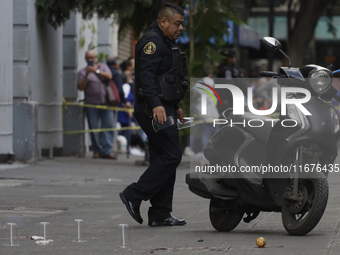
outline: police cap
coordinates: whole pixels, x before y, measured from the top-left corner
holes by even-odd
[[[221,51],[220,51],[222,55],[228,57],[232,57],[236,56],[236,51],[234,49],[230,48],[223,48],[225,49],[221,49]]]

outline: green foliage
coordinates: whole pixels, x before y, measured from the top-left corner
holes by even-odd
[[[224,57],[218,52],[221,48],[226,46],[226,42],[223,40],[223,36],[229,34],[229,28],[227,20],[231,20],[238,24],[242,21],[238,16],[238,11],[236,5],[236,1],[210,0],[193,1],[189,0],[184,0],[184,2],[189,8],[189,13],[192,17],[189,21],[188,25],[185,28],[185,32],[195,38],[194,49],[190,49],[189,54],[193,54],[193,56],[188,55],[191,60],[189,64],[189,68],[192,68],[192,73],[194,77],[203,77],[203,69],[214,69],[216,63],[221,61]],[[215,43],[211,43],[209,39],[214,37]]]
[[[88,46],[88,50],[92,50],[96,48],[97,47],[94,43],[92,40]]]
[[[79,32],[79,46],[82,50],[84,48],[85,44],[85,35],[84,37],[83,33],[86,29],[85,23],[84,25],[83,23],[80,27]]]
[[[160,0],[151,0],[145,1],[131,0],[129,1],[121,1],[121,6],[120,4],[121,9],[117,13],[116,20],[120,26],[119,31],[120,35],[126,29],[133,26],[136,35],[138,35],[145,31],[148,26],[156,19],[157,14],[160,7]],[[132,1],[132,4],[128,3]]]
[[[229,34],[229,29],[227,20],[231,20],[239,24],[241,21],[237,15],[238,11],[235,5],[236,1],[210,0],[202,0],[198,1],[184,0],[179,3],[187,13],[188,18],[188,22],[185,26],[184,33],[195,39],[194,43],[189,46],[186,50],[189,58],[188,68],[193,78],[194,77],[204,77],[204,71],[216,68],[216,63],[221,62],[224,58],[218,51],[223,47],[225,47],[226,43],[223,39],[223,36]],[[190,96],[188,95],[181,103],[180,105],[184,112],[188,115],[190,114]],[[180,134],[182,151],[183,151],[188,140],[189,130],[181,130]],[[209,41],[213,36],[215,43]]]
[[[46,18],[49,24],[56,28],[62,25],[65,21],[69,19],[71,11],[78,11],[82,13],[84,19],[91,19],[96,12],[99,18],[108,18],[112,17],[112,14],[118,14],[118,21],[121,26],[121,31],[125,29],[127,26],[132,24],[134,28],[137,32],[141,32],[145,28],[147,23],[151,20],[154,20],[156,14],[159,7],[159,0],[80,0],[36,0],[35,4],[38,9],[38,18],[42,19]]]
[[[85,42],[85,36],[81,35],[79,38],[79,46],[81,49],[84,48]]]
[[[208,69],[214,67],[214,63],[221,61],[223,58],[217,50],[226,45],[222,38],[224,34],[228,34],[228,26],[225,20],[232,20],[235,22],[240,22],[236,6],[237,0],[199,0],[195,1],[191,0],[168,0],[181,6],[188,14],[192,16],[192,25],[189,21],[185,27],[185,31],[188,35],[192,34],[195,39],[194,49],[190,49],[187,52],[190,58],[190,51],[194,57],[189,64],[189,68],[192,68],[194,76],[202,76],[203,68]],[[38,8],[38,18],[47,18],[48,22],[55,28],[62,25],[70,16],[70,11],[80,11],[85,19],[90,19],[96,12],[100,18],[109,18],[114,14],[115,20],[119,25],[119,38],[123,39],[128,29],[132,27],[137,36],[141,33],[155,20],[162,1],[155,0],[74,0],[36,0],[36,4]],[[96,34],[96,28],[92,22],[87,26],[92,30],[92,34]],[[80,36],[79,41],[79,46],[84,47],[86,39]],[[208,42],[211,37],[215,37],[215,44]]]
[[[94,34],[96,33],[96,29],[94,23],[90,23],[89,25],[88,23],[88,28],[91,29],[91,33]]]
[[[97,55],[98,62],[103,62],[108,58],[108,54],[103,53],[105,52],[100,51]]]
[[[65,0],[36,0],[35,5],[36,5],[38,10],[38,14],[37,17],[41,19],[47,19],[48,23],[52,25],[55,28],[62,25],[64,22],[70,18],[70,11],[75,10],[77,10],[82,3],[83,2],[85,2],[85,0],[77,0],[73,1]]]

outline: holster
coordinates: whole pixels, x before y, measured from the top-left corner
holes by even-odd
[[[153,118],[153,112],[150,106],[147,104],[146,100],[144,100],[144,112],[147,117],[152,118]]]
[[[157,79],[160,85],[162,93],[159,95],[161,99],[165,100],[165,101],[177,103],[182,100],[185,96],[185,95],[189,90],[189,84],[188,80],[183,77],[180,77],[174,74],[168,73],[157,77]]]
[[[162,74],[157,77],[157,82],[158,80],[161,90],[161,94],[160,96],[163,100],[171,102],[175,102],[177,103],[183,99],[184,99],[185,95],[189,90],[189,82],[185,77],[187,74],[186,56],[184,52],[181,52],[180,48],[176,45],[172,45],[171,50],[172,50],[173,64],[171,68]]]

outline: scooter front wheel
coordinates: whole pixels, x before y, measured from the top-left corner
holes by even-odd
[[[283,205],[282,210],[282,221],[285,228],[288,233],[292,235],[299,236],[304,235],[311,231],[319,222],[325,210],[327,203],[329,190],[328,189],[328,183],[326,177],[321,173],[313,173],[315,174],[308,179],[299,179],[298,197],[298,201],[288,201]]]
[[[211,199],[210,201],[209,214],[211,223],[214,228],[219,231],[224,232],[230,231],[234,229],[239,223],[243,217],[244,213],[244,212],[226,209],[226,208],[223,202],[226,202],[215,199]]]

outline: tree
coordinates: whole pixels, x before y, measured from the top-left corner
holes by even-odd
[[[193,76],[195,74],[199,77],[203,75],[202,71],[202,67],[209,69],[214,68],[214,62],[220,62],[224,57],[218,51],[223,47],[225,47],[226,43],[223,38],[226,35],[228,35],[229,27],[226,20],[231,20],[240,24],[241,21],[238,15],[238,11],[236,7],[236,1],[210,0],[203,0],[199,1],[185,0],[184,5],[186,8],[188,18],[188,22],[186,25],[186,33],[190,36],[189,49],[189,76]]]
[[[49,24],[56,28],[62,25],[65,21],[69,19],[71,11],[80,11],[84,19],[90,19],[96,13],[99,18],[108,18],[112,17],[112,14],[119,14],[119,22],[124,28],[126,24],[132,23],[137,31],[140,32],[145,25],[145,22],[154,18],[149,16],[151,10],[159,8],[157,4],[155,6],[156,0],[123,0],[125,1],[117,0],[75,0],[71,1],[67,0],[36,0],[35,4],[38,8],[38,18],[42,19],[46,18]],[[137,21],[137,18],[144,18],[142,19]],[[126,19],[130,19],[130,22],[127,22]]]
[[[288,54],[290,57],[294,66],[301,66],[306,63],[304,63],[303,58],[309,42],[313,39],[314,31],[320,16],[324,13],[324,11],[337,1],[332,0],[298,0],[294,5],[292,0],[288,0],[288,5],[289,9],[288,14]],[[295,13],[295,15],[291,15],[291,13]],[[295,20],[294,24],[293,24],[292,20]]]
[[[203,74],[202,66],[204,65],[210,68],[213,66],[213,62],[220,61],[223,57],[217,51],[226,44],[222,37],[227,34],[229,28],[226,21],[229,20],[240,22],[237,14],[238,12],[235,6],[236,0],[227,1],[223,0],[202,0],[198,1],[190,0],[172,0],[168,1],[175,3],[182,7],[186,12],[186,16],[188,20],[185,25],[185,32],[190,36],[189,59],[189,64],[190,76]],[[120,37],[124,36],[124,32],[126,28],[133,27],[134,31],[137,36],[143,32],[155,19],[158,11],[164,1],[156,0],[127,0],[123,1],[119,0],[77,0],[73,1],[65,0],[35,0],[38,7],[38,18],[47,18],[47,21],[55,28],[62,25],[70,16],[70,11],[77,11],[81,12],[84,18],[91,18],[96,12],[99,18],[108,18],[115,14],[116,20],[120,26],[119,31]],[[213,36],[215,43],[208,42]]]
[[[189,21],[186,25],[185,29],[190,37],[189,61],[189,65],[192,75],[197,75],[202,71],[198,69],[204,64],[211,66],[212,62],[221,60],[221,56],[217,53],[217,49],[226,43],[221,40],[223,34],[227,33],[228,26],[223,23],[223,20],[227,19],[239,22],[238,11],[234,6],[241,1],[233,0],[168,0],[183,7],[188,13]],[[77,0],[71,1],[67,0],[35,0],[38,7],[38,17],[43,18],[47,18],[48,22],[55,28],[63,24],[70,16],[70,11],[80,11],[84,18],[91,18],[95,12],[101,18],[110,18],[114,13],[120,26],[119,34],[123,37],[124,31],[127,27],[133,27],[136,35],[144,31],[147,27],[155,18],[158,10],[164,1],[160,0]],[[281,0],[281,2],[288,5],[288,48],[287,52],[292,59],[292,63],[296,66],[303,65],[303,57],[308,44],[312,40],[317,22],[320,16],[326,11],[330,15],[334,5],[338,4],[339,0]],[[244,6],[252,7],[256,6],[257,2],[265,2],[274,0],[243,0]],[[209,42],[210,37],[215,37],[215,45]]]

